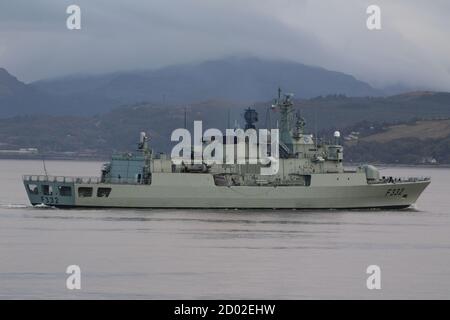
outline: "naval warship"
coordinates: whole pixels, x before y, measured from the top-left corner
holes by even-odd
[[[389,177],[381,176],[378,168],[367,164],[351,169],[345,168],[343,162],[343,147],[340,143],[340,133],[336,131],[331,142],[326,143],[311,134],[304,133],[305,121],[293,108],[292,95],[279,92],[272,106],[280,111],[279,134],[278,171],[270,175],[262,175],[260,168],[268,165],[243,163],[238,164],[174,163],[172,158],[164,154],[155,154],[149,146],[149,139],[145,133],[141,133],[137,152],[113,155],[110,162],[104,164],[98,177],[82,177],[35,175],[23,175],[23,182],[29,199],[32,205],[43,205],[65,208],[75,207],[164,208],[218,208],[321,209],[385,208],[396,209],[406,208],[413,205],[430,182],[430,178],[416,177]],[[249,107],[245,112],[246,128],[254,128],[257,121],[257,112]]]

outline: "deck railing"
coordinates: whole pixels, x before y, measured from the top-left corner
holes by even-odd
[[[135,179],[112,178],[102,181],[100,177],[78,176],[73,177],[71,176],[62,176],[40,175],[23,175],[23,181],[30,182],[52,182],[67,183],[90,184],[108,183],[115,184],[144,184],[144,180],[139,182]]]
[[[24,181],[37,182],[52,182],[73,183],[100,183],[101,178],[97,177],[81,177],[63,176],[41,175],[24,175],[23,178]]]
[[[380,178],[380,180],[372,182],[372,184],[395,183],[402,183],[415,182],[430,181],[431,179],[431,177],[383,177],[385,178]]]

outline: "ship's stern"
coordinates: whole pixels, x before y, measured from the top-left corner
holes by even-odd
[[[29,200],[32,205],[37,205],[41,204],[58,207],[69,207],[75,205],[74,184],[72,180],[65,177],[56,177],[37,175],[23,175],[23,183],[28,196]]]

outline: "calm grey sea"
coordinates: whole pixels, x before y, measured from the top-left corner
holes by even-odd
[[[301,299],[324,298],[335,299],[360,298],[364,299],[397,298],[413,299],[450,298],[450,169],[398,168],[384,168],[382,174],[432,176],[432,183],[422,196],[414,209],[398,211],[369,211],[215,210],[85,210],[38,209],[29,206],[21,180],[22,173],[42,173],[42,161],[0,160],[0,299],[30,298],[107,299],[111,298],[138,299]],[[100,162],[46,161],[47,169],[53,175],[98,175]],[[366,267],[373,264],[380,266],[382,290],[370,290],[366,289]],[[81,290],[66,290],[66,267],[73,264],[81,267]]]

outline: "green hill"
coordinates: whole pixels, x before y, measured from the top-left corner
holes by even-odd
[[[378,127],[375,133],[366,135],[360,131],[352,131],[354,136],[355,132],[361,137],[346,142],[346,160],[352,162],[371,162],[394,163],[421,164],[450,164],[450,119],[442,119],[438,120],[423,120],[400,124],[384,125]]]
[[[441,163],[450,163],[447,138],[449,127],[449,120],[437,120],[450,118],[450,93],[418,92],[410,94],[375,98],[358,98],[335,95],[295,101],[295,106],[307,120],[307,130],[312,133],[319,132],[321,137],[330,137],[334,130],[341,130],[345,136],[356,130],[360,133],[360,140],[357,144],[348,142],[346,159],[356,162],[365,161],[419,163],[428,156],[434,157]],[[151,138],[151,143],[155,150],[169,152],[173,144],[170,140],[170,135],[173,130],[184,126],[184,115],[186,109],[188,129],[191,129],[194,120],[202,120],[205,128],[217,128],[222,130],[235,125],[235,120],[242,128],[244,124],[242,118],[244,110],[248,105],[215,100],[212,100],[187,106],[183,104],[168,105],[152,104],[139,104],[117,108],[103,114],[89,117],[61,116],[22,116],[5,119],[0,119],[0,149],[37,148],[42,152],[68,152],[101,155],[108,155],[114,151],[125,151],[134,150],[140,130],[148,132]],[[258,127],[276,127],[280,114],[270,109],[271,101],[255,104],[259,117]],[[434,121],[420,121],[416,123],[417,119]]]

